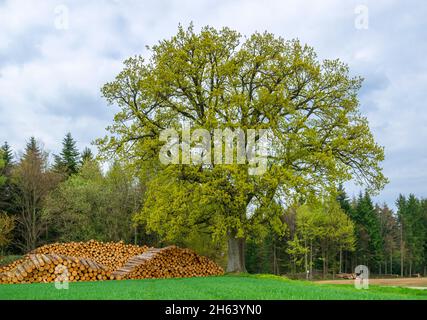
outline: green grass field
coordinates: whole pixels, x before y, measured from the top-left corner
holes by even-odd
[[[287,280],[279,277],[258,275],[259,276],[227,276],[218,277],[177,279],[158,279],[70,283],[69,290],[57,290],[53,284],[32,284],[0,285],[0,300],[21,299],[40,299],[45,300],[68,299],[75,300],[98,299],[110,299],[114,300],[135,299],[165,300],[172,299],[206,299],[210,300],[221,299],[277,299],[281,300],[294,299],[304,300],[309,299],[330,299],[334,300],[369,299],[427,299],[427,292],[422,290],[372,286],[367,290],[357,290],[351,285],[322,285],[301,281]]]

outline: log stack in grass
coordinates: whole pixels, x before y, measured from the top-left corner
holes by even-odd
[[[22,264],[25,260],[25,258],[21,258],[14,261],[9,264],[2,266],[0,266],[0,274],[1,274],[5,272],[10,271],[17,267],[18,265]]]
[[[125,264],[130,258],[143,253],[149,249],[149,247],[126,244],[122,242],[111,242],[105,243],[92,240],[84,242],[54,243],[40,247],[32,252],[35,254],[56,254],[77,257],[89,259],[108,268],[111,272]]]
[[[205,257],[200,256],[188,249],[183,249],[173,246],[161,249],[150,248],[145,246],[126,245],[122,242],[114,243],[103,243],[92,240],[87,242],[73,242],[61,244],[57,243],[43,246],[28,254],[23,258],[13,262],[7,266],[0,268],[0,283],[25,283],[62,281],[67,280],[71,282],[84,281],[154,278],[193,277],[216,275],[223,275],[223,269],[214,262]]]
[[[28,254],[21,264],[17,265],[11,270],[0,273],[0,283],[23,283],[65,281],[73,282],[76,281],[84,281],[107,280],[111,278],[111,272],[104,266],[89,259],[52,254],[47,255],[41,254]]]
[[[199,277],[217,275],[222,275],[224,272],[222,268],[210,259],[198,255],[193,251],[189,249],[182,249],[175,246],[171,246],[163,249],[151,249],[144,253],[129,260],[127,264],[111,274],[117,279],[132,279],[155,278],[166,278]]]

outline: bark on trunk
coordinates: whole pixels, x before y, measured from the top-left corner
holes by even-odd
[[[237,238],[234,236],[230,236],[228,240],[228,255],[227,272],[238,273],[247,272],[245,265],[245,238]]]

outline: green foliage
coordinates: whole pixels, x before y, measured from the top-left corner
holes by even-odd
[[[329,268],[338,273],[340,263],[339,252],[351,252],[355,250],[355,235],[354,224],[333,198],[327,198],[323,200],[312,199],[309,203],[292,205],[285,213],[282,218],[286,225],[286,233],[281,237],[272,237],[273,232],[257,244],[251,240],[248,244],[247,263],[249,272],[267,272],[279,274],[286,272],[306,277],[306,270],[310,271],[309,276],[313,277],[313,272],[321,265],[326,274]]]
[[[40,243],[42,234],[47,229],[42,219],[42,210],[44,201],[46,196],[51,190],[55,188],[59,181],[59,176],[53,172],[49,170],[48,161],[48,154],[41,149],[37,141],[32,137],[27,144],[25,152],[17,164],[13,169],[11,179],[14,185],[13,194],[13,201],[14,207],[18,214],[17,218],[19,223],[17,228],[20,248],[25,252],[33,250]]]
[[[43,155],[43,153],[41,149],[39,144],[34,136],[32,136],[26,144],[25,152],[24,154],[24,158],[28,158],[32,156],[33,156],[36,158],[41,158]]]
[[[6,182],[6,178],[3,174],[3,171],[5,167],[5,162],[3,158],[3,153],[4,152],[0,151],[0,187]]]
[[[353,177],[373,190],[380,190],[386,182],[380,167],[384,154],[383,149],[375,143],[366,118],[360,115],[357,94],[362,82],[360,78],[352,78],[346,65],[338,60],[326,60],[319,62],[313,49],[297,40],[286,41],[269,33],[256,33],[244,40],[238,33],[228,28],[217,30],[207,26],[197,34],[191,25],[187,30],[179,26],[178,33],[169,40],[163,40],[151,48],[152,58],[146,61],[140,55],[126,60],[124,68],[113,81],[103,87],[102,92],[107,101],[121,107],[109,129],[110,135],[96,141],[102,156],[109,158],[113,155],[131,162],[140,172],[155,171],[150,182],[143,211],[136,217],[136,221],[144,223],[152,230],[172,239],[197,224],[211,232],[214,240],[227,236],[231,238],[246,238],[253,234],[265,233],[269,224],[280,233],[284,232],[279,203],[281,198],[289,200],[294,196],[306,198],[320,190],[333,190],[337,183]],[[187,121],[193,129],[204,128],[211,132],[216,128],[271,129],[273,136],[267,172],[261,176],[249,176],[248,165],[228,165],[194,166],[160,165],[158,159],[159,150],[163,143],[159,139],[160,130],[167,128],[180,129],[181,121]]]
[[[1,148],[1,152],[3,153],[3,157],[2,157],[5,163],[4,162],[5,166],[7,166],[13,164],[13,156],[12,151],[8,143],[6,141]]]
[[[90,161],[94,161],[94,156],[91,150],[87,146],[83,151],[81,155],[81,158],[80,165],[84,165],[86,162]]]
[[[62,145],[62,149],[60,155],[55,155],[55,162],[54,167],[57,172],[62,172],[69,176],[73,174],[77,173],[79,164],[80,155],[76,146],[76,143],[71,134],[72,133],[67,133],[63,140]]]
[[[380,266],[380,270],[387,274],[391,274],[393,271],[393,260],[394,256],[398,249],[399,232],[399,228],[397,219],[393,211],[389,209],[387,205],[384,203],[382,207],[377,205],[375,209],[377,213],[380,224],[381,236],[383,243],[383,250],[382,259],[383,267]]]
[[[351,215],[351,211],[352,209],[351,204],[349,200],[342,184],[340,184],[337,191],[337,200],[342,210],[349,215]]]
[[[211,238],[209,233],[201,231],[197,228],[193,228],[189,233],[182,237],[182,239],[170,243],[186,248],[191,248],[199,254],[210,258],[223,267],[227,266],[226,265],[226,257],[225,253],[227,252],[226,243],[225,241],[212,242]]]
[[[12,233],[15,227],[15,219],[5,213],[0,213],[0,252],[2,252],[11,241]]]
[[[7,178],[10,174],[10,170],[13,165],[13,158],[12,151],[10,147],[6,141],[1,147],[0,150],[0,187],[7,182]]]
[[[271,231],[268,235],[261,240],[252,238],[248,240],[246,247],[246,263],[248,272],[257,274],[263,273],[280,274],[279,263],[275,255],[279,255],[280,248],[277,247],[279,243],[277,236]]]
[[[59,185],[57,189],[50,193],[45,203],[44,210],[44,219],[50,226],[51,232],[61,241],[83,241],[91,239],[96,239],[102,241],[131,241],[134,231],[131,220],[131,216],[139,207],[139,201],[140,195],[139,190],[132,177],[120,164],[116,163],[112,166],[105,176],[101,173],[98,163],[94,161],[86,161],[78,173]]]
[[[379,218],[376,212],[369,194],[366,191],[364,195],[360,194],[355,209],[354,208],[352,219],[356,222],[357,242],[358,242],[357,247],[358,249],[357,254],[359,258],[359,262],[366,265],[371,268],[373,268],[382,260],[383,246],[383,240],[381,236],[380,223]]]
[[[14,165],[14,161],[12,151],[10,147],[6,141],[0,149],[0,210],[11,214],[14,210],[13,205],[13,201],[12,197],[13,193],[13,185],[11,177]]]
[[[401,230],[401,248],[402,262],[407,266],[407,274],[411,274],[416,270],[420,270],[427,262],[427,257],[425,256],[425,252],[427,245],[427,231],[426,218],[427,212],[425,203],[425,199],[420,201],[411,193],[407,199],[404,195],[400,195],[396,203],[399,212],[397,212]]]
[[[336,256],[339,251],[353,251],[355,247],[354,224],[344,212],[336,201],[332,199],[324,201],[318,201],[301,206],[296,210],[296,230],[294,236],[294,240],[290,246],[293,251],[288,252],[294,256],[308,255],[316,257],[316,252],[318,248],[324,263],[323,268],[326,273],[330,265],[336,270]],[[310,270],[311,266],[307,265],[305,270]],[[296,241],[296,247],[292,246]],[[308,263],[313,264],[314,260]],[[300,265],[302,264],[302,260],[300,260]]]

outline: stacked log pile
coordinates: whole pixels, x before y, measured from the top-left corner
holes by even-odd
[[[189,249],[182,249],[175,246],[171,246],[163,249],[152,249],[141,255],[133,258],[122,268],[113,273],[113,276],[120,280],[121,278],[128,279],[159,278],[172,278],[195,277],[199,277],[217,275],[221,275],[224,273],[223,269],[210,259],[198,255],[193,251]]]
[[[111,278],[111,272],[104,266],[89,259],[52,254],[47,255],[41,254],[28,254],[21,264],[16,265],[13,269],[0,273],[0,283],[5,283],[9,284],[18,283],[49,282],[60,281],[60,282],[67,281],[71,282],[78,281],[85,281],[106,280]]]
[[[16,260],[7,265],[1,266],[0,267],[0,274],[6,272],[10,271],[17,267],[17,266],[21,264],[26,260],[23,258]]]
[[[56,243],[40,247],[19,260],[15,261],[7,266],[0,268],[0,283],[25,283],[62,281],[66,280],[70,282],[79,281],[85,281],[154,278],[190,277],[197,277],[223,274],[223,269],[214,262],[205,257],[200,256],[188,249],[183,249],[173,246],[161,249],[150,248],[145,246],[126,245],[122,242],[116,243],[102,243],[92,240],[88,242],[79,243],[73,242],[62,244]]]
[[[337,278],[344,279],[356,279],[356,274],[352,273],[340,273],[336,275]]]
[[[112,242],[104,243],[93,240],[89,240],[91,241],[84,242],[54,243],[40,247],[32,252],[35,254],[56,254],[77,257],[89,259],[108,268],[112,272],[126,263],[130,258],[143,253],[149,249],[149,247],[126,244],[122,242]]]

